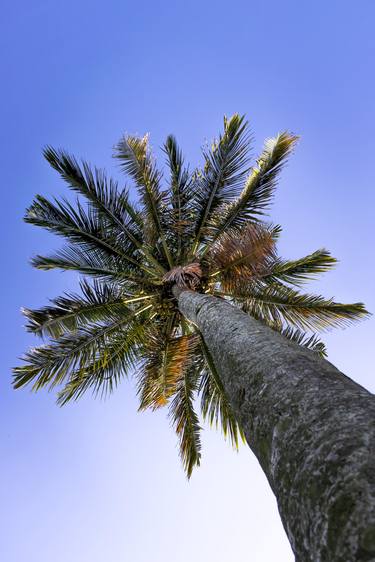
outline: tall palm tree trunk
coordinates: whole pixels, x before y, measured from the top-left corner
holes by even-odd
[[[375,396],[344,375],[330,363],[312,352],[293,343],[222,299],[174,288],[180,311],[199,328],[219,373],[229,400],[245,434],[248,444],[259,460],[277,500],[282,521],[298,562],[353,561],[375,561]]]

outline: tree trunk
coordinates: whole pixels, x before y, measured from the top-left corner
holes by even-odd
[[[375,396],[347,377],[331,364],[311,351],[297,345],[241,311],[224,300],[186,290],[174,289],[180,311],[199,328],[214,361],[233,409],[244,431],[248,444],[259,460],[277,500],[281,519],[298,562],[330,562],[375,561]]]

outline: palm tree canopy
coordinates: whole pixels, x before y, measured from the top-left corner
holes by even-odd
[[[343,304],[301,291],[301,286],[337,263],[327,250],[321,249],[292,262],[278,257],[276,246],[281,229],[264,221],[272,199],[280,172],[298,139],[286,131],[266,141],[262,153],[253,165],[249,162],[250,134],[245,118],[237,114],[225,119],[223,131],[211,146],[203,148],[203,166],[190,172],[174,137],[168,136],[163,148],[166,157],[167,179],[158,169],[150,151],[148,137],[124,136],[116,146],[114,156],[139,193],[138,203],[133,204],[126,189],[122,189],[102,171],[77,160],[64,151],[46,147],[44,157],[78,196],[75,205],[63,198],[52,201],[38,195],[26,212],[25,221],[42,227],[64,238],[66,245],[51,255],[33,257],[32,264],[42,270],[58,269],[75,271],[82,275],[79,294],[66,294],[51,301],[49,305],[36,310],[24,309],[28,331],[47,339],[47,343],[26,352],[23,365],[14,369],[15,389],[31,383],[33,390],[58,387],[58,404],[78,399],[88,389],[101,396],[113,390],[125,374],[135,374],[141,409],[169,406],[170,416],[179,437],[181,457],[188,477],[201,460],[200,427],[196,407],[198,395],[203,417],[220,426],[236,448],[242,433],[232,412],[208,349],[196,328],[181,315],[172,291],[174,285],[224,298],[288,338],[322,355],[327,352],[315,332],[336,326],[343,326],[368,314],[362,303]]]

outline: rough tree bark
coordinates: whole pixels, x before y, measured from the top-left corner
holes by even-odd
[[[276,497],[283,524],[298,562],[330,562],[375,561],[375,396],[347,377],[330,363],[312,352],[293,343],[222,299],[174,288],[174,293],[177,298],[180,311],[199,328],[214,361],[233,409],[245,433],[248,444],[257,457]]]

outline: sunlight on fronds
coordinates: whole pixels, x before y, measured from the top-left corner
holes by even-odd
[[[283,132],[272,139],[267,139],[262,153],[258,159],[256,165],[251,169],[242,191],[234,201],[226,200],[218,209],[211,222],[211,243],[215,241],[219,236],[229,228],[240,228],[249,221],[259,221],[267,210],[273,198],[279,175],[299,138],[287,132]],[[210,245],[209,243],[203,253],[208,251]]]
[[[195,255],[201,242],[210,232],[210,219],[221,204],[238,196],[240,186],[247,172],[247,167],[249,143],[248,125],[240,115],[236,114],[229,119],[224,118],[224,131],[217,141],[213,143],[211,149],[204,149],[203,153],[205,164],[204,169],[198,177],[195,186],[193,205],[195,220],[195,235],[190,255]]]
[[[147,334],[147,340],[143,348],[144,362],[137,375],[141,410],[148,408],[156,409],[167,404],[171,396],[175,393],[177,384],[185,376],[188,369],[194,362],[194,355],[197,344],[197,338],[193,335],[182,335],[178,336],[174,335],[177,318],[173,318],[167,327],[167,333],[152,329]]]
[[[290,340],[290,346],[298,345],[322,356],[326,355],[325,347],[316,332],[338,326],[345,326],[368,315],[362,303],[342,304],[318,295],[300,293],[299,286],[334,267],[336,260],[327,250],[321,249],[295,260],[285,260],[278,255],[276,248],[282,227],[269,225],[264,219],[273,197],[282,170],[296,145],[298,137],[285,131],[266,141],[262,153],[251,167],[249,156],[251,134],[245,117],[236,114],[225,118],[222,133],[202,150],[203,163],[190,171],[175,138],[169,134],[162,148],[166,161],[166,174],[158,168],[149,145],[149,136],[125,135],[116,146],[114,156],[132,184],[123,189],[103,171],[79,160],[63,150],[46,147],[43,154],[77,199],[50,199],[38,194],[26,212],[25,221],[63,238],[66,245],[48,256],[36,255],[30,262],[40,270],[67,270],[83,276],[78,293],[65,293],[39,309],[23,309],[28,331],[45,339],[45,344],[29,350],[23,358],[23,365],[14,368],[14,388],[31,385],[33,390],[57,388],[59,405],[76,400],[89,390],[96,396],[105,396],[113,391],[126,375],[136,373],[141,410],[168,405],[170,418],[178,436],[181,458],[188,477],[201,460],[200,423],[196,408],[199,404],[203,418],[223,431],[236,448],[243,434],[233,412],[220,377],[220,365],[215,365],[204,341],[193,325],[185,320],[178,309],[176,288],[217,296],[225,299]],[[138,204],[130,199],[132,186],[138,193]]]
[[[115,149],[115,156],[120,160],[123,170],[133,178],[136,184],[143,205],[142,209],[144,218],[144,238],[146,243],[152,246],[159,237],[162,243],[163,251],[170,267],[172,267],[173,263],[164,233],[165,213],[166,206],[165,201],[166,197],[164,192],[160,189],[160,182],[162,174],[157,169],[148,146],[148,134],[141,138],[128,135],[119,142]]]

